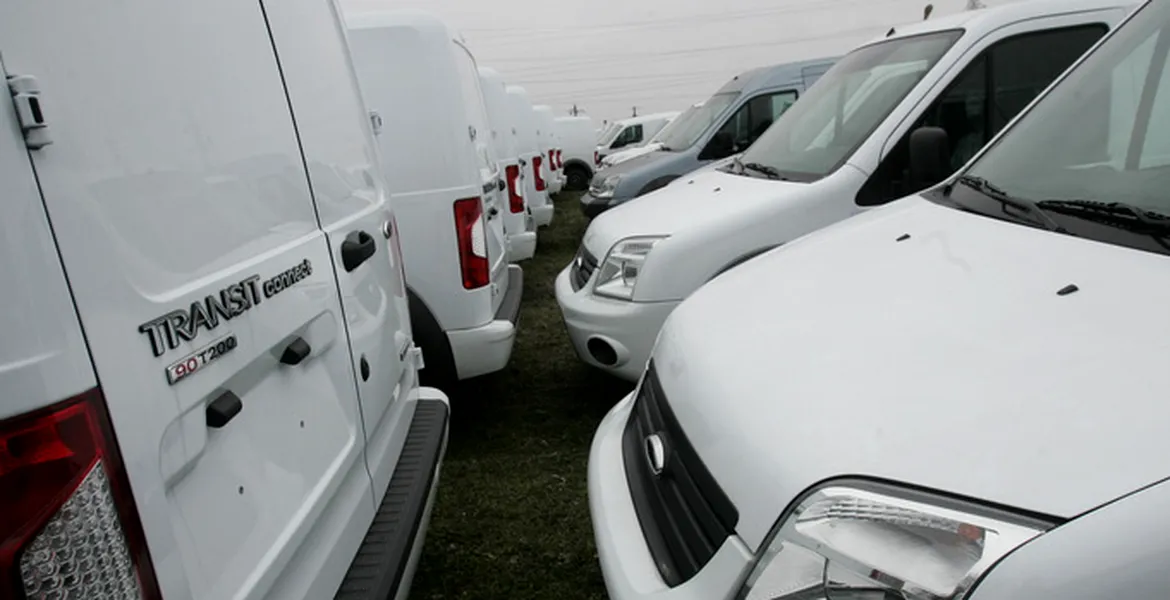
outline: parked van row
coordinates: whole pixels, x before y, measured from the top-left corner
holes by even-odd
[[[689,179],[599,217],[595,225],[676,194],[735,191],[702,207],[770,202],[803,208],[761,214],[782,245],[714,278],[671,310],[638,377],[638,387],[606,416],[592,441],[588,489],[598,553],[610,598],[1160,598],[1170,594],[1169,544],[1151,535],[1163,522],[1170,488],[1162,435],[1168,416],[1155,376],[1170,328],[1165,312],[1144,306],[1163,298],[1163,275],[1170,269],[1170,203],[1161,184],[1170,162],[1170,5],[1146,0],[1140,7],[1105,0],[1030,0],[898,28],[844,57],[728,170]],[[624,280],[656,281],[648,268],[673,236],[637,248],[622,246]],[[838,178],[814,203],[803,195]],[[690,254],[691,262],[719,249],[710,243]],[[729,188],[735,176],[752,187]]]
[[[446,395],[419,380],[445,384],[501,370],[510,360],[523,290],[522,262],[536,252],[538,229],[554,220],[551,199],[568,179],[563,143],[593,146],[592,124],[583,117],[566,126],[491,69],[479,67],[462,37],[429,13],[403,11],[342,14],[333,0],[210,0],[191,6],[132,0],[98,8],[55,0],[0,7],[0,62],[11,100],[0,112],[1,277],[10,284],[0,328],[0,598],[404,598],[423,546],[447,440],[449,410]],[[151,82],[146,96],[125,74]]]

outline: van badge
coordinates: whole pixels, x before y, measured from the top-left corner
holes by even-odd
[[[182,379],[193,374],[237,347],[238,341],[234,334],[229,334],[213,341],[167,367],[166,372],[168,383],[173,385]]]
[[[294,266],[268,279],[261,281],[261,275],[252,275],[193,302],[187,308],[177,309],[143,323],[138,329],[139,333],[146,335],[154,356],[158,357],[179,347],[180,343],[193,341],[201,329],[212,331],[223,322],[232,320],[268,299],[312,275],[312,265],[307,258]]]

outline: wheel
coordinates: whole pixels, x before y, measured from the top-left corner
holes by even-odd
[[[583,191],[588,189],[590,178],[589,172],[583,167],[574,165],[565,168],[566,178],[565,189],[575,191]]]

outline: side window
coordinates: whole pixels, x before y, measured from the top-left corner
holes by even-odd
[[[728,119],[714,136],[700,155],[700,159],[720,159],[745,150],[769,128],[775,120],[797,101],[798,94],[793,89],[756,96],[745,103]]]
[[[625,127],[615,138],[609,147],[612,149],[618,149],[640,141],[642,137],[642,125],[638,124]]]
[[[1106,25],[1094,24],[1022,34],[999,41],[985,50],[969,64],[925,110],[915,123],[891,150],[858,194],[856,202],[863,206],[882,204],[919,191],[920,184],[909,180],[909,137],[915,129],[926,126],[943,128],[949,136],[951,169],[958,170],[1045,89],[1108,31]]]

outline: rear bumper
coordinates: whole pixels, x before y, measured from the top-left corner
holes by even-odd
[[[515,337],[523,291],[523,269],[517,265],[509,265],[508,287],[494,319],[482,326],[466,329],[447,331],[458,378],[462,380],[498,371],[504,368],[509,362]]]
[[[508,258],[509,262],[516,262],[529,259],[534,256],[537,244],[537,234],[534,230],[513,234],[508,237]]]
[[[555,209],[555,205],[550,201],[545,204],[540,206],[532,206],[531,209],[534,221],[538,227],[548,226],[552,222]]]
[[[337,600],[381,600],[387,598],[404,597],[409,590],[424,542],[438,485],[440,466],[445,452],[448,432],[449,406],[446,396],[437,389],[422,388],[399,460],[382,501],[354,559],[336,595]]]

